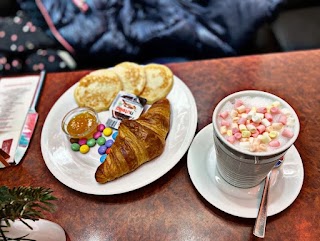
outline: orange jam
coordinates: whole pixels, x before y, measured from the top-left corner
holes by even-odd
[[[91,138],[94,133],[95,132],[98,125],[98,121],[96,117],[92,114],[88,112],[83,112],[73,117],[69,122],[67,126],[67,131],[71,137],[72,136],[82,138],[82,137]]]

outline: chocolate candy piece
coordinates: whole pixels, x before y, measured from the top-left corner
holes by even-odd
[[[92,138],[88,140],[86,144],[90,147],[94,147],[96,143],[96,140],[93,138]]]
[[[87,139],[85,138],[81,138],[78,143],[80,146],[85,145],[87,143]]]
[[[97,144],[101,146],[105,144],[106,143],[106,139],[103,137],[99,137],[97,140]]]
[[[106,136],[110,136],[112,133],[113,132],[112,128],[108,127],[103,130],[103,134]]]
[[[107,156],[107,154],[103,154],[102,156],[101,154],[100,161],[102,164],[105,160]]]
[[[110,139],[111,140],[106,141],[105,145],[107,148],[111,147],[114,142],[114,141]]]
[[[112,138],[115,140],[118,134],[117,130],[116,133],[115,131],[112,135]]]
[[[85,154],[89,152],[90,148],[89,146],[85,144],[85,145],[80,146],[80,153]]]
[[[97,131],[101,132],[105,129],[105,125],[103,124],[99,124],[97,127]]]
[[[70,142],[73,143],[78,143],[79,139],[77,138],[70,138]]]
[[[102,133],[98,131],[94,133],[93,138],[97,140],[102,134],[100,134]]]
[[[71,145],[71,149],[74,151],[79,151],[80,149],[80,145],[77,143],[72,143]]]
[[[98,148],[98,152],[101,156],[102,155],[106,153],[107,147],[104,145],[103,145]]]

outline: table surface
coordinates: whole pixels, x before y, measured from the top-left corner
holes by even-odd
[[[57,180],[48,169],[42,157],[40,146],[41,131],[47,115],[57,99],[69,88],[90,70],[60,73],[48,73],[38,105],[39,119],[29,148],[22,162],[17,166],[0,170],[0,185],[6,185],[10,187],[21,185],[28,186],[43,186],[51,188],[57,199],[57,212],[46,214],[46,218],[59,224],[64,228],[68,240],[80,241],[133,240],[256,240],[252,233],[255,220],[232,216],[218,209],[205,200],[197,191],[188,174],[186,153],[176,166],[163,176],[149,185],[128,193],[108,196],[98,196],[81,193],[69,188]],[[276,215],[268,217],[265,240],[319,240],[320,232],[319,225],[320,215],[320,160],[320,136],[318,132],[320,128],[320,50],[305,51],[241,57],[167,64],[171,69],[191,90],[195,98],[198,111],[198,122],[196,133],[210,123],[213,109],[221,99],[234,92],[251,89],[266,91],[274,94],[284,99],[293,106],[300,119],[301,131],[295,145],[301,156],[304,168],[304,180],[302,189],[297,198],[288,208]]]

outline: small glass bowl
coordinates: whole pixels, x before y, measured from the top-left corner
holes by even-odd
[[[73,138],[76,139],[86,138],[88,139],[92,138],[94,133],[97,131],[97,127],[100,123],[99,118],[97,112],[93,109],[89,107],[78,107],[74,109],[73,109],[66,114],[63,119],[61,125],[62,129],[69,139]],[[74,132],[69,124],[72,120],[74,124],[78,124],[82,129],[83,127],[83,131],[79,131]],[[80,118],[78,117],[82,115],[84,115]],[[90,122],[89,118],[92,119]],[[88,118],[86,118],[86,114],[87,116]],[[77,118],[78,120],[75,119]]]

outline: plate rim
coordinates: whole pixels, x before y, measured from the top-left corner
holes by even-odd
[[[189,130],[184,137],[184,140],[181,144],[179,150],[175,152],[174,160],[170,162],[168,166],[162,173],[139,184],[131,188],[124,189],[111,191],[106,188],[106,192],[91,190],[84,190],[80,187],[84,186],[75,184],[74,185],[75,179],[70,182],[62,180],[58,170],[55,165],[51,164],[52,161],[46,149],[45,137],[45,133],[48,132],[48,123],[53,111],[60,99],[66,98],[64,95],[78,84],[78,81],[70,87],[63,93],[60,96],[55,102],[51,108],[44,122],[41,133],[41,152],[45,163],[47,167],[53,176],[60,182],[66,186],[72,189],[86,194],[101,195],[112,195],[121,194],[136,190],[143,187],[148,185],[160,178],[168,172],[180,161],[183,156],[187,151],[195,135],[197,126],[198,116],[197,107],[195,99],[191,91],[185,83],[178,77],[174,75],[174,84],[179,85],[180,89],[178,90],[184,92],[189,101],[189,121],[190,119],[188,130]],[[100,184],[103,185],[108,185],[106,184]],[[171,94],[169,92],[168,96]],[[90,189],[89,187],[86,189]]]
[[[187,158],[187,165],[189,176],[194,186],[201,196],[212,205],[222,211],[228,214],[239,217],[244,218],[256,218],[256,215],[243,215],[238,211],[234,209],[228,209],[226,205],[221,205],[222,202],[216,198],[215,203],[211,200],[214,195],[210,196],[204,191],[202,189],[199,185],[198,180],[203,179],[205,175],[202,175],[198,176],[193,173],[192,166],[194,162],[191,157],[193,151],[195,147],[195,143],[203,136],[207,137],[213,128],[212,122],[198,132],[194,138],[189,148]],[[293,144],[289,149],[293,148],[293,151],[296,151],[298,155],[297,159],[299,159],[298,163],[300,170],[300,178],[296,179],[300,182],[297,184],[299,185],[295,184],[295,195],[292,196],[292,199],[287,202],[288,205],[284,205],[277,210],[273,210],[271,213],[269,208],[268,216],[272,216],[277,214],[281,212],[287,208],[295,201],[299,194],[302,188],[304,177],[304,170],[302,160],[300,154]],[[207,151],[213,148],[213,139],[209,138],[210,140],[207,145],[212,144],[212,147],[209,149],[205,149],[209,147],[201,146],[203,151]],[[219,190],[219,194],[221,194],[230,199],[235,198],[220,190]],[[209,183],[217,189],[219,189],[211,178],[209,177],[211,182]],[[257,207],[250,207],[256,209],[256,213],[258,213],[259,204],[258,199],[256,199],[257,203]],[[207,158],[202,158],[205,160],[201,160],[207,162]],[[269,193],[272,193],[272,187],[269,191]],[[238,189],[237,188],[232,186],[232,188]],[[264,185],[262,183],[257,185]],[[207,171],[206,175],[209,176]],[[206,164],[203,165],[206,166]]]

